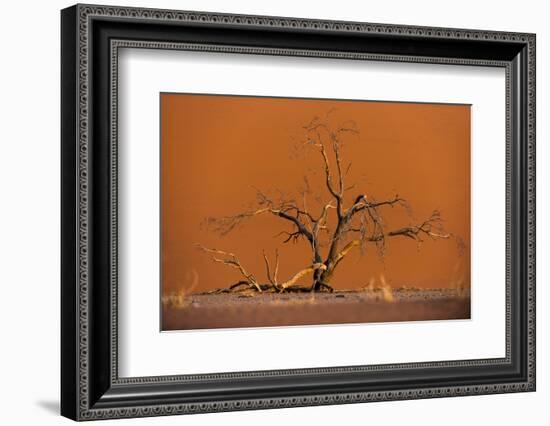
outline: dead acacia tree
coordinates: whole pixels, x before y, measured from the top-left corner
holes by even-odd
[[[278,282],[279,256],[277,251],[273,271],[267,256],[263,252],[268,283],[261,284],[254,275],[249,273],[234,254],[220,250],[198,246],[202,250],[212,256],[211,260],[238,269],[243,279],[224,291],[245,288],[257,291],[333,291],[330,282],[339,265],[352,250],[359,249],[363,252],[367,244],[375,244],[379,254],[383,255],[387,238],[408,237],[420,244],[426,236],[431,239],[446,239],[451,236],[443,230],[440,212],[435,209],[426,220],[395,229],[386,229],[382,214],[385,208],[401,207],[410,213],[408,203],[398,195],[386,200],[378,201],[364,192],[351,193],[357,186],[346,182],[351,168],[352,162],[343,163],[342,148],[345,135],[358,135],[357,125],[351,121],[335,126],[329,125],[328,116],[323,119],[317,117],[304,127],[305,139],[300,146],[316,151],[323,169],[323,179],[328,198],[318,206],[318,211],[315,215],[306,200],[310,191],[307,178],[305,178],[306,187],[302,192],[302,199],[298,201],[281,196],[277,200],[258,189],[256,203],[252,209],[230,216],[206,219],[206,223],[214,231],[221,235],[225,235],[233,231],[245,221],[261,215],[271,215],[291,225],[291,231],[283,231],[278,235],[284,237],[283,243],[305,241],[311,252],[311,263],[285,281]],[[312,277],[311,284],[304,286],[296,283],[308,275]]]

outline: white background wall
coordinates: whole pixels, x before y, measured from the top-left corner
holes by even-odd
[[[59,10],[71,2],[53,0],[46,2],[31,1],[11,2],[2,4],[0,84],[0,283],[0,418],[2,424],[69,424],[68,420],[58,416],[59,392],[59,203],[59,62]],[[537,33],[538,174],[537,178],[538,212],[538,294],[538,389],[536,393],[334,406],[149,419],[119,420],[120,424],[167,424],[212,425],[293,424],[314,422],[319,425],[365,423],[375,424],[446,425],[485,424],[514,425],[529,421],[533,424],[548,424],[550,393],[549,345],[550,339],[549,292],[545,285],[549,279],[550,234],[545,217],[550,217],[550,168],[544,168],[550,159],[550,151],[545,142],[549,135],[550,126],[544,120],[550,113],[548,82],[550,71],[550,28],[547,23],[548,12],[543,1],[463,1],[448,3],[437,1],[394,1],[390,2],[295,0],[212,0],[112,1],[104,0],[105,4],[333,19],[436,26],[533,32]]]

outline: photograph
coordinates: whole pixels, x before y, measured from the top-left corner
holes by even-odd
[[[471,105],[467,104],[328,99],[161,92],[160,97],[160,237],[160,331],[232,328],[271,327],[470,319],[471,270],[470,259],[471,215]]]

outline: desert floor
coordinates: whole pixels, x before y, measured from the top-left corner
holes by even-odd
[[[331,293],[258,293],[251,295],[236,293],[208,294],[189,294],[179,306],[162,304],[162,331],[181,330],[250,327],[359,323],[462,319],[470,319],[470,296],[454,290],[408,290],[395,292],[390,295],[380,291],[338,291]]]

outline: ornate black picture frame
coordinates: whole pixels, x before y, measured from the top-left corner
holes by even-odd
[[[84,5],[76,5],[61,12],[62,84],[62,177],[62,267],[61,300],[62,339],[61,414],[75,420],[84,420],[255,409],[529,391],[535,391],[535,34],[345,22]],[[325,368],[172,376],[120,378],[118,374],[117,279],[117,55],[119,47],[189,50],[369,60],[502,67],[506,72],[506,205],[506,356],[502,358],[421,363],[353,366],[329,366]]]

